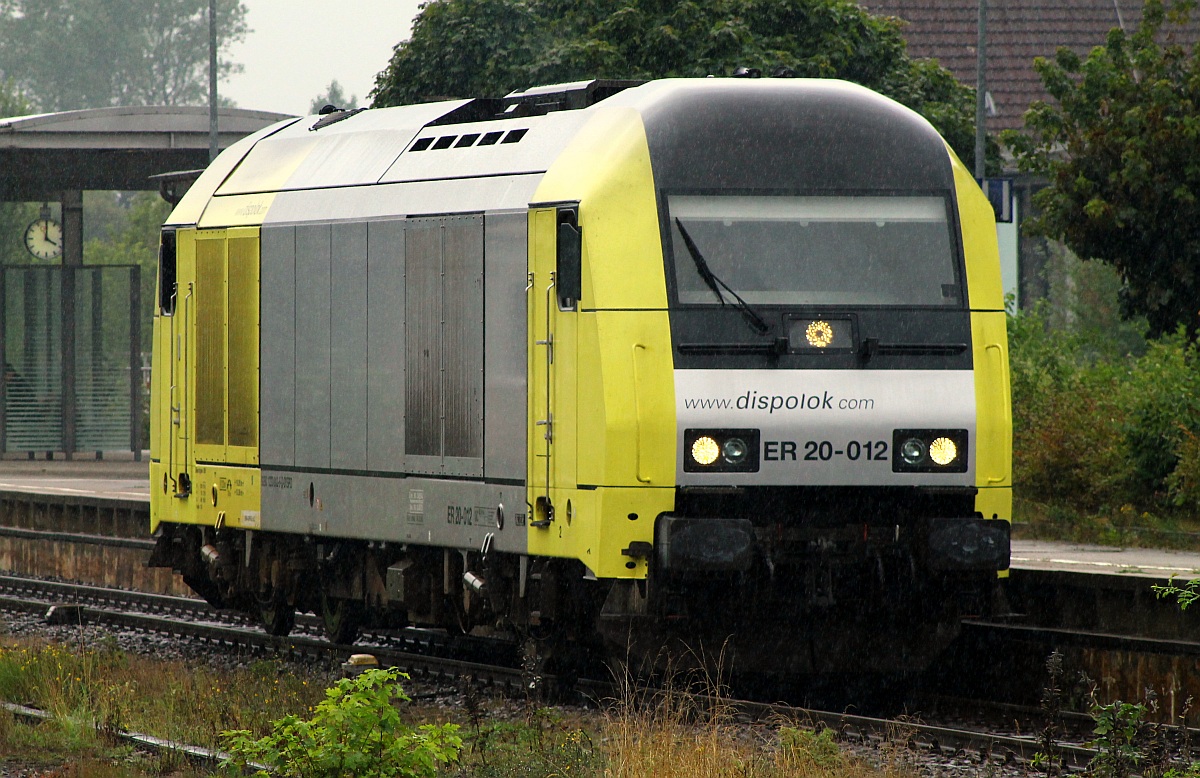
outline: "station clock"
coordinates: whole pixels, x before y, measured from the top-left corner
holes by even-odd
[[[59,257],[62,253],[62,229],[60,224],[46,215],[30,223],[25,232],[24,237],[25,245],[30,254],[39,259],[53,259]]]

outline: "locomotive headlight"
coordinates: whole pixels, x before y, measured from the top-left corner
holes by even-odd
[[[968,429],[895,429],[893,433],[893,451],[892,472],[927,473],[964,473],[968,471]]]
[[[737,465],[746,459],[748,452],[748,448],[744,440],[737,437],[726,440],[722,448],[722,454],[726,462]]]
[[[947,437],[938,437],[929,445],[929,457],[937,464],[943,466],[949,465],[958,456],[957,447],[953,441]]]
[[[717,461],[721,449],[713,438],[708,436],[703,436],[698,438],[692,443],[691,450],[691,457],[696,463],[706,466],[710,465]]]
[[[683,471],[691,473],[743,473],[758,472],[760,463],[760,431],[756,429],[731,428],[684,429],[682,452],[683,452]]]
[[[905,462],[910,465],[918,465],[924,457],[926,452],[925,445],[923,441],[917,438],[910,438],[904,441],[900,449],[901,456]]]

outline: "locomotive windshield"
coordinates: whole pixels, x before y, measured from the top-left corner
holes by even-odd
[[[681,304],[722,305],[708,278],[713,276],[751,305],[858,305],[962,307],[956,257],[944,198],[935,196],[719,196],[674,195],[668,198],[676,299]],[[696,252],[702,254],[703,262],[694,261]]]

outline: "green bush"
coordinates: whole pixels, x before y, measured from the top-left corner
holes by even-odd
[[[462,744],[457,724],[423,725],[413,728],[402,721],[394,701],[410,702],[399,682],[405,675],[396,670],[372,669],[352,679],[344,679],[326,691],[326,698],[317,705],[310,720],[290,715],[273,722],[271,734],[256,740],[248,729],[222,733],[231,756],[226,766],[244,770],[250,765],[266,767],[255,774],[265,778],[270,775],[312,778],[333,778],[362,776],[435,778],[439,765],[455,762]]]
[[[1078,328],[1054,319],[1043,306],[1009,315],[1009,336],[1013,406],[1014,480],[1016,497],[1043,506],[1045,513],[1061,523],[1063,510],[1079,518],[1101,514],[1117,526],[1099,527],[1099,537],[1127,541],[1123,531],[1132,519],[1147,524],[1167,513],[1179,519],[1200,507],[1200,352],[1181,332],[1142,344],[1137,348],[1115,349],[1102,327]]]
[[[1050,330],[1040,309],[1009,316],[1009,335],[1013,412],[1014,482],[1020,496],[1052,504],[1066,497],[1080,508],[1094,510],[1106,505],[1124,504],[1129,476],[1125,431],[1129,412],[1128,369],[1124,361],[1089,360],[1087,343],[1073,333]]]
[[[1195,345],[1187,342],[1181,332],[1151,344],[1145,356],[1137,362],[1131,379],[1137,388],[1126,433],[1132,461],[1134,487],[1144,498],[1168,492],[1173,473],[1180,463],[1188,437],[1200,429],[1200,372]]]

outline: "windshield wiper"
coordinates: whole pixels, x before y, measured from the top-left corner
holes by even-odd
[[[720,279],[713,273],[696,245],[677,216],[675,220],[690,255],[701,277],[717,297],[723,307],[728,304],[722,291],[722,287],[733,297],[739,309],[747,320],[759,334],[765,334],[770,328],[764,319],[726,283]]]

